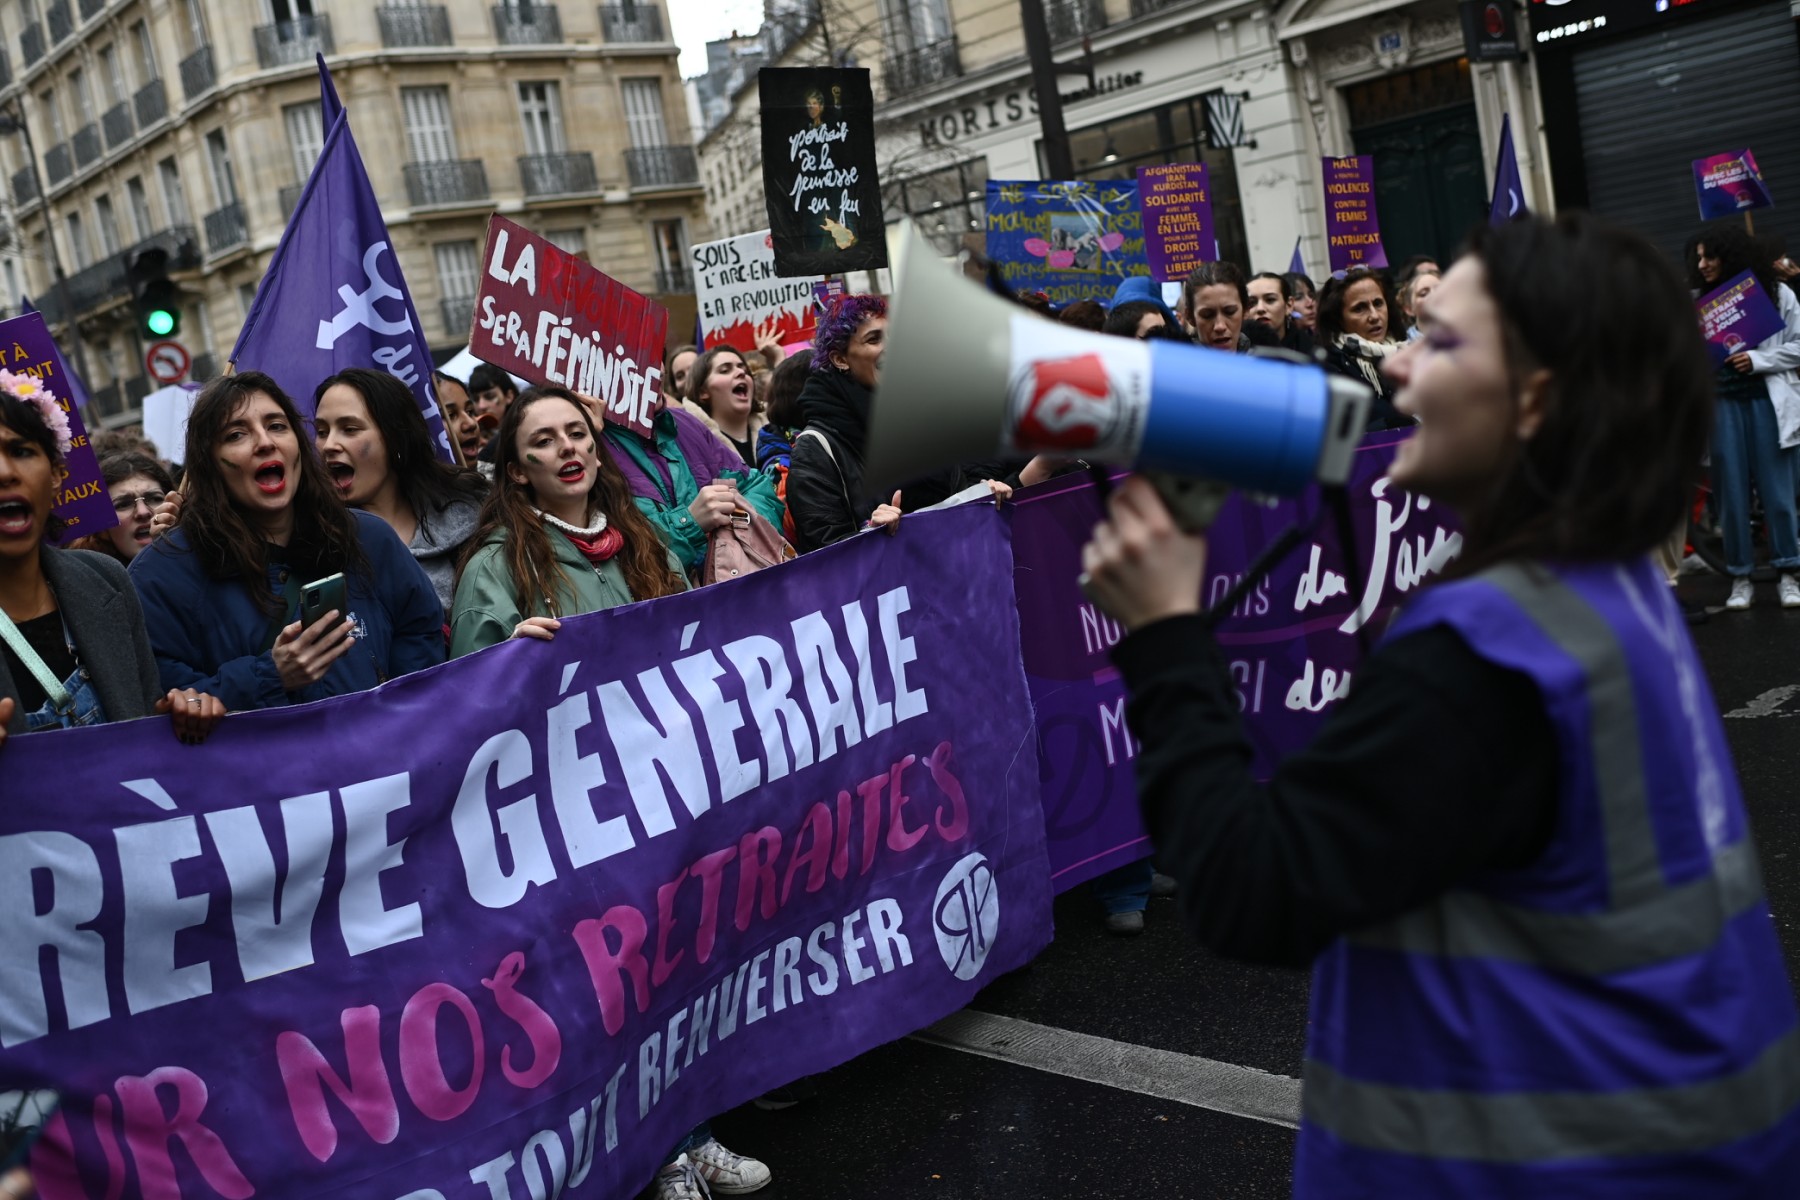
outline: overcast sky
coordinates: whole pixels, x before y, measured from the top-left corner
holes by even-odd
[[[680,69],[684,78],[705,72],[705,42],[729,35],[734,29],[743,34],[752,33],[761,24],[763,0],[666,0],[674,36],[681,49]]]

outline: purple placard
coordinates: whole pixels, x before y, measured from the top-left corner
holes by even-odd
[[[1363,584],[1355,594],[1330,520],[1319,523],[1313,539],[1288,556],[1216,631],[1239,695],[1258,776],[1267,777],[1281,758],[1305,746],[1337,699],[1345,694],[1365,651],[1358,630],[1367,629],[1371,644],[1400,602],[1448,564],[1461,549],[1461,536],[1447,510],[1388,486],[1384,475],[1405,432],[1370,435],[1355,457],[1350,489]],[[1091,483],[1069,477],[1022,491],[1013,503],[1015,576],[1025,671],[1038,717],[1044,814],[1053,881],[1060,892],[1150,852],[1138,813],[1132,764],[1138,748],[1126,729],[1123,686],[1108,653],[1123,631],[1082,596],[1077,584],[1080,552],[1102,510]],[[1233,497],[1210,530],[1206,601],[1215,601],[1230,589],[1255,557],[1291,523],[1318,510],[1316,489],[1268,507]]]
[[[543,1195],[630,1197],[696,1122],[942,1018],[1049,942],[1050,897],[1029,704],[1011,609],[1008,526],[991,506],[909,516],[897,536],[862,536],[779,568],[682,595],[565,620],[553,643],[516,640],[357,695],[228,717],[201,748],[180,746],[162,718],[12,739],[0,783],[0,893],[11,907],[0,947],[0,1077],[8,1088],[55,1087],[63,1103],[31,1157],[41,1194],[70,1198],[112,1184],[129,1196],[293,1196],[377,1200]]]
[[[1163,281],[1182,281],[1200,264],[1216,260],[1217,250],[1208,168],[1205,163],[1179,163],[1137,168],[1138,196],[1142,213],[1146,253],[1153,277]]]
[[[821,280],[812,284],[812,292],[815,308],[820,315],[828,311],[833,300],[845,294],[846,290],[842,277],[833,276]]]
[[[1746,149],[1740,152],[1719,154],[1692,161],[1694,177],[1701,218],[1707,220],[1730,216],[1740,212],[1773,206],[1772,199],[1751,151]]]
[[[69,373],[43,317],[35,311],[0,322],[0,366],[16,374],[29,375],[41,382],[58,401],[68,418],[74,446],[67,457],[68,476],[57,490],[54,511],[66,524],[58,543],[64,545],[81,537],[102,532],[118,524],[96,457],[87,437],[81,414],[70,399]]]
[[[1374,169],[1372,156],[1323,158],[1326,227],[1330,270],[1336,272],[1359,266],[1377,268],[1387,266],[1387,258],[1382,244],[1374,193]]]
[[[1716,361],[1721,362],[1731,355],[1752,349],[1783,330],[1784,324],[1778,310],[1765,290],[1748,269],[1699,299],[1696,308],[1706,339]]]

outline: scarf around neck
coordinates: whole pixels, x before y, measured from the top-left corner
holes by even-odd
[[[545,524],[563,534],[592,565],[596,566],[614,557],[623,547],[623,535],[616,529],[610,527],[605,514],[599,514],[595,523],[586,529],[578,528],[547,513],[533,509]]]
[[[1393,341],[1372,341],[1348,332],[1335,336],[1334,344],[1357,368],[1369,384],[1379,395],[1387,391],[1380,375],[1380,367],[1385,358],[1401,349],[1403,344]]]

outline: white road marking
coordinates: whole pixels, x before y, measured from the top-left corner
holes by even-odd
[[[963,1010],[911,1036],[917,1040],[1055,1074],[1201,1108],[1293,1128],[1299,1125],[1301,1080],[1243,1066],[1109,1039],[973,1010]]]
[[[1791,717],[1800,713],[1781,711],[1782,707],[1795,693],[1800,692],[1800,685],[1785,685],[1764,692],[1743,706],[1724,714],[1726,719],[1743,718],[1756,718],[1772,716]]]

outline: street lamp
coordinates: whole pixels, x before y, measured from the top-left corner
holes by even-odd
[[[24,118],[21,96],[15,98],[10,108],[0,110],[0,133],[21,133],[24,139],[26,156],[32,175],[34,191],[40,205],[46,233],[46,248],[53,274],[56,303],[67,324],[74,369],[78,377],[85,381],[88,377],[83,346],[64,273],[56,246],[55,231],[28,123]],[[91,430],[97,428],[94,412],[90,411],[82,415]]]

